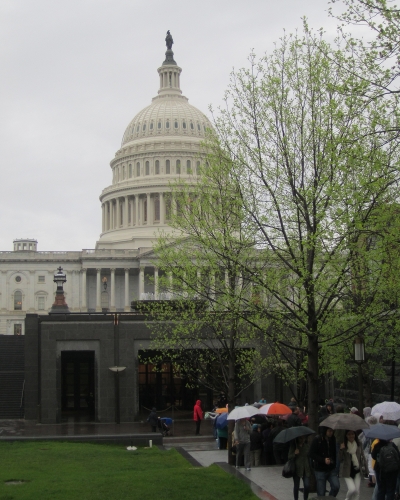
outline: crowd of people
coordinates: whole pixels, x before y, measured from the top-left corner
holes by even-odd
[[[347,487],[346,500],[359,500],[361,482],[363,478],[368,479],[368,486],[373,488],[372,500],[400,500],[400,431],[400,413],[398,421],[386,419],[384,415],[371,415],[371,408],[364,408],[362,416],[356,407],[350,408],[350,413],[364,419],[369,428],[380,423],[396,427],[394,435],[399,437],[392,439],[376,439],[363,432],[361,425],[359,429],[332,428],[328,425],[330,416],[346,412],[345,407],[330,400],[321,406],[319,414],[319,432],[315,433],[307,428],[308,418],[304,408],[299,405],[293,397],[288,406],[292,413],[275,417],[258,414],[251,417],[236,419],[233,434],[228,435],[227,402],[225,396],[221,395],[212,412],[206,414],[213,422],[214,436],[217,440],[219,449],[227,449],[230,437],[232,453],[236,455],[236,467],[243,467],[248,471],[261,465],[283,465],[293,461],[293,498],[297,500],[302,490],[304,500],[308,500],[311,476],[314,475],[318,497],[324,497],[328,487],[329,496],[336,497],[340,488],[339,477],[343,478]],[[200,431],[201,423],[205,416],[201,406],[201,401],[197,400],[194,406],[193,415],[196,436]],[[291,433],[298,436],[294,439],[276,439],[280,433],[295,427],[304,429]],[[153,431],[159,427],[155,407],[147,419]],[[258,406],[265,404],[265,398],[260,399]]]

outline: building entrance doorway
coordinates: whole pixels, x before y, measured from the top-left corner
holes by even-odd
[[[61,351],[61,391],[62,421],[72,420],[77,421],[90,421],[95,419],[95,379],[94,375],[95,361],[94,351]]]

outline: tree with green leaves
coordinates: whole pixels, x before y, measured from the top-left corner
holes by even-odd
[[[233,406],[241,392],[264,374],[271,372],[278,360],[274,356],[274,349],[268,349],[263,333],[258,326],[246,320],[245,316],[250,313],[249,304],[262,299],[260,288],[254,285],[242,271],[252,263],[257,268],[257,253],[251,226],[245,223],[246,218],[236,180],[231,176],[232,166],[218,146],[211,148],[211,139],[207,151],[207,162],[201,168],[199,174],[190,181],[178,181],[171,185],[169,224],[176,230],[171,234],[161,235],[154,249],[158,259],[159,277],[157,285],[160,297],[173,299],[151,302],[146,308],[151,320],[148,324],[153,333],[150,349],[160,352],[151,359],[158,362],[168,357],[193,384],[204,386],[227,395],[229,406]]]
[[[359,262],[382,261],[382,246],[372,248],[365,244],[369,236],[389,223],[388,212],[379,208],[396,204],[399,177],[398,164],[398,143],[375,133],[377,129],[390,130],[394,119],[385,100],[365,100],[364,95],[369,90],[370,80],[348,71],[349,54],[329,45],[319,36],[313,36],[305,25],[304,35],[284,36],[272,54],[257,60],[254,55],[250,55],[250,68],[234,73],[225,100],[225,106],[215,121],[218,145],[224,152],[240,197],[244,224],[254,239],[258,261],[263,263],[262,272],[256,271],[252,265],[242,266],[241,272],[270,299],[270,308],[254,301],[251,313],[246,318],[254,328],[258,327],[280,352],[286,364],[286,371],[293,374],[299,360],[307,382],[310,426],[317,427],[318,386],[321,373],[330,371],[335,364],[340,347],[377,325],[384,323],[391,310],[388,304],[379,298],[385,289],[384,266],[361,266]],[[377,287],[366,302],[351,310],[345,307],[356,280]]]
[[[393,231],[385,231],[391,220],[387,207],[395,206],[397,199],[399,151],[396,141],[383,142],[376,130],[383,125],[389,131],[393,118],[385,101],[363,99],[370,81],[347,70],[349,54],[327,44],[321,36],[313,36],[306,26],[302,35],[284,36],[271,54],[257,60],[254,54],[250,55],[250,68],[233,73],[224,106],[215,120],[215,133],[210,133],[205,145],[207,160],[200,177],[189,183],[177,183],[171,187],[176,209],[170,223],[176,230],[173,237],[161,236],[155,250],[164,276],[158,286],[175,292],[178,302],[156,304],[151,308],[154,337],[152,347],[168,348],[182,363],[190,349],[201,354],[197,365],[190,356],[185,369],[195,369],[199,380],[209,384],[200,369],[224,382],[231,401],[242,387],[268,369],[282,374],[286,380],[306,388],[311,427],[317,428],[318,390],[321,375],[335,369],[350,374],[346,348],[356,337],[386,326],[393,309],[385,298],[388,276],[384,249],[396,244]],[[378,231],[381,237],[379,246],[367,243]],[[358,294],[359,302],[354,304],[354,289],[357,285],[363,293]]]

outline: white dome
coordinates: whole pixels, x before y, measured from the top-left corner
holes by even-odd
[[[204,138],[206,128],[211,128],[212,126],[207,117],[199,110],[195,107],[189,104],[186,97],[178,95],[171,94],[155,97],[151,105],[145,108],[136,115],[127,127],[123,137],[121,147],[131,142],[146,137],[151,137],[156,138],[162,136],[182,136]]]

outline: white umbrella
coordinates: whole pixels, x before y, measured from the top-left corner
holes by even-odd
[[[237,407],[229,413],[227,419],[230,420],[238,420],[244,418],[248,418],[258,414],[259,410],[256,408],[252,406],[245,406],[241,407]]]
[[[382,416],[386,420],[391,420],[395,421],[400,419],[400,406],[398,403],[394,402],[385,401],[374,406],[371,411],[371,415]]]

